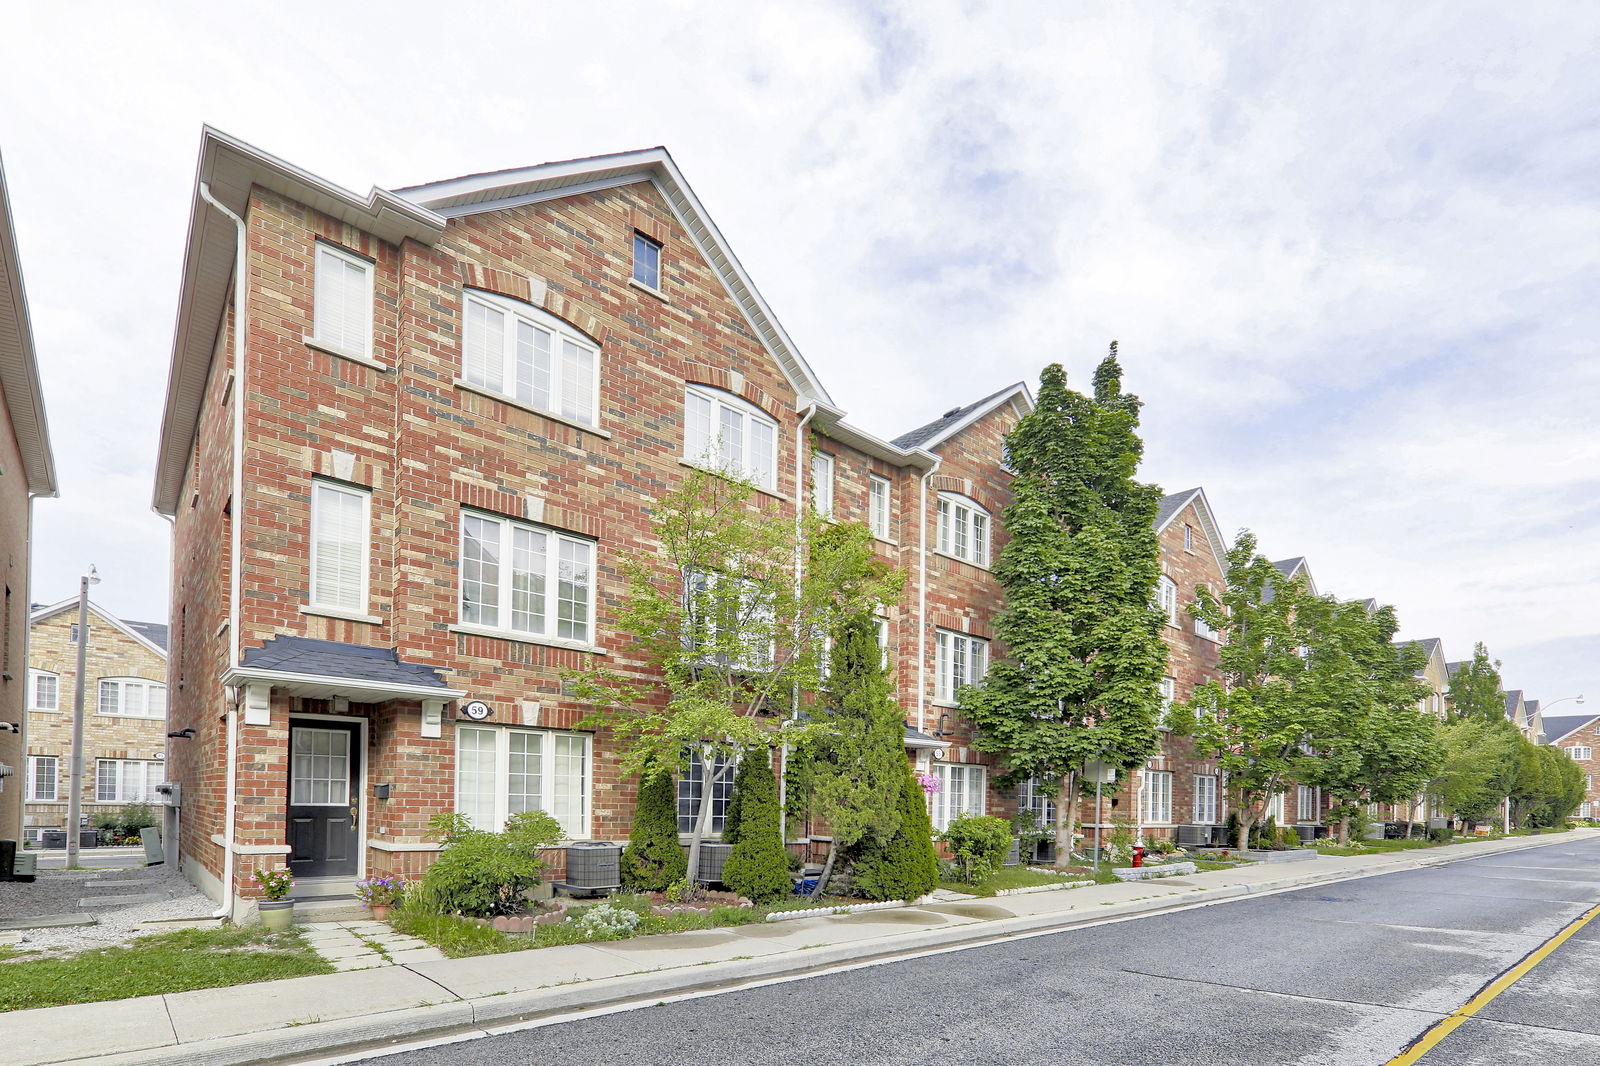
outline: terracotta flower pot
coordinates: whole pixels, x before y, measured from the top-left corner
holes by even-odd
[[[370,908],[373,918],[378,921],[387,921],[393,906],[389,904],[372,904]]]
[[[293,912],[294,902],[290,900],[261,900],[257,904],[262,923],[271,932],[281,932],[289,930],[293,923]]]

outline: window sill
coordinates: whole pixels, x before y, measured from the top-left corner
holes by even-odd
[[[901,547],[900,542],[890,537],[872,533],[873,539],[878,542],[889,545],[897,549]]]
[[[96,710],[95,715],[101,717],[110,717],[155,722],[163,722],[167,719],[165,714],[158,716],[134,714],[119,712],[106,712]]]
[[[730,475],[726,471],[713,468],[696,463],[681,457],[678,461],[681,466],[717,476],[732,481],[740,481],[751,486],[757,492],[777,500],[788,502],[789,497],[772,489],[766,488]]]
[[[932,548],[931,554],[944,557],[987,572],[989,568],[987,564],[980,564],[940,550],[936,548]]]
[[[611,433],[594,425],[582,422],[546,409],[524,403],[514,397],[470,382],[461,378],[457,378],[452,381],[456,387],[539,416],[606,439],[611,439]]]
[[[628,280],[628,285],[668,305],[672,304],[671,300],[665,293],[630,276]]]
[[[447,625],[448,632],[564,649],[602,655],[610,654],[603,648],[590,643],[461,623]]]
[[[327,608],[310,605],[300,605],[298,609],[301,614],[317,616],[376,625],[383,625],[387,622],[379,616],[341,610],[336,608]]]
[[[307,336],[302,339],[307,347],[352,362],[385,372],[390,371],[391,367],[368,356],[347,351],[337,348],[319,341],[313,337]]]
[[[937,707],[951,709],[958,709],[960,706],[959,702],[939,699],[930,700],[931,705]]]

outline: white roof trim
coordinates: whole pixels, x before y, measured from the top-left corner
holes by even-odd
[[[1200,519],[1202,532],[1207,540],[1215,560],[1225,574],[1228,569],[1227,554],[1229,547],[1218,526],[1203,487],[1197,487],[1189,493],[1182,503],[1172,511],[1166,522],[1158,524],[1156,528],[1158,533],[1163,532],[1189,507],[1194,506]]]
[[[352,698],[364,696],[379,697],[383,700],[399,698],[408,699],[434,699],[447,701],[459,699],[467,695],[466,691],[438,687],[299,673],[241,666],[227,671],[223,679],[224,685],[239,682],[262,682],[313,698],[325,698],[337,695]]]
[[[832,399],[774,314],[664,147],[647,149],[462,177],[398,190],[406,199],[444,217],[454,218],[649,180],[666,200],[704,258],[718,274],[752,326],[779,363],[803,403],[817,401],[831,406]]]
[[[809,409],[815,413],[810,425],[826,436],[871,456],[899,466],[910,466],[929,470],[938,465],[940,458],[923,448],[903,449],[843,421],[844,412],[820,403],[812,403]]]
[[[29,313],[3,165],[0,160],[0,378],[10,422],[18,443],[29,493],[56,497],[58,488]]]
[[[919,445],[920,449],[931,451],[954,435],[963,431],[997,409],[1003,404],[1010,402],[1020,403],[1025,413],[1033,409],[1034,401],[1029,388],[1025,382],[1018,382],[1009,388],[991,397],[950,426],[946,427]]]
[[[166,660],[169,654],[158,645],[129,627],[121,620],[91,600],[88,605],[90,612],[103,621],[111,624],[114,628],[162,658]],[[29,617],[30,626],[38,623],[69,609],[76,611],[79,602],[76,596],[51,605],[39,608],[31,613]]]

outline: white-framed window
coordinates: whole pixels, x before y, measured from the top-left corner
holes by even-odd
[[[1586,801],[1580,804],[1577,816],[1582,819],[1588,819],[1592,817],[1592,810],[1594,805],[1590,802]]]
[[[632,279],[655,290],[661,289],[661,278],[660,273],[662,244],[635,230],[633,237],[633,258]]]
[[[1172,782],[1173,774],[1169,771],[1146,770],[1143,775],[1144,780],[1141,792],[1141,819],[1144,824],[1151,825],[1171,824],[1172,818]]]
[[[1199,824],[1216,824],[1218,820],[1219,779],[1217,775],[1196,775],[1194,779],[1194,821]]]
[[[1055,796],[1059,790],[1059,784],[1036,778],[1027,778],[1019,784],[1018,805],[1020,810],[1032,813],[1041,828],[1054,826],[1056,810]]]
[[[555,317],[525,302],[470,289],[463,297],[463,380],[478,388],[509,397],[521,405],[549,412],[569,421],[585,425],[597,425],[600,364],[599,351],[594,341]]]
[[[941,787],[929,796],[931,820],[936,831],[946,829],[959,814],[984,815],[986,807],[986,768],[976,764],[941,763],[933,763],[932,770]]]
[[[370,533],[370,492],[345,485],[316,479],[312,486],[309,602],[311,606],[364,614],[368,605]]]
[[[1218,631],[1201,618],[1197,617],[1194,620],[1194,631],[1196,635],[1214,642],[1220,642],[1221,637]],[[1196,590],[1206,588],[1205,585],[1198,586]]]
[[[689,749],[680,764],[677,785],[677,824],[679,833],[685,835],[693,833],[707,776],[705,760],[699,750]],[[725,828],[727,806],[732,793],[734,773],[737,760],[731,755],[715,755],[711,761],[711,776],[715,778],[711,799],[711,812],[708,833],[719,836]]]
[[[76,645],[79,641],[79,637],[80,627],[76,622],[69,625],[69,644]]]
[[[891,643],[889,618],[877,615],[874,620],[876,639],[882,653],[882,665],[884,669],[888,669],[890,665],[890,653]]]
[[[820,515],[829,516],[833,513],[834,491],[834,459],[825,453],[813,452],[811,460],[811,500],[813,508]]]
[[[344,729],[306,727],[297,725],[291,732],[290,775],[290,802],[297,806],[341,807],[350,803],[351,772],[351,733]]]
[[[1593,790],[1593,774],[1585,774],[1585,791],[1588,792]]]
[[[550,529],[463,509],[461,520],[460,622],[510,632],[587,643],[592,639],[595,602],[595,542]]]
[[[690,570],[684,576],[685,627],[683,636],[685,647],[704,649],[707,661],[725,661],[735,668],[763,670],[771,666],[775,643],[776,623],[771,603],[762,599],[754,582],[728,575]]]
[[[1193,551],[1193,527],[1185,523],[1183,530],[1183,547],[1185,551]]]
[[[936,630],[936,699],[946,702],[954,702],[962,688],[980,682],[986,674],[988,662],[988,640],[948,630]]]
[[[1272,818],[1276,825],[1283,826],[1285,818],[1285,793],[1280,792],[1273,794],[1266,806],[1264,818]]]
[[[363,359],[371,359],[374,306],[374,266],[371,261],[320,241],[316,246],[315,261],[313,343],[329,350]]]
[[[167,690],[165,684],[141,678],[103,678],[99,681],[98,696],[98,710],[99,714],[160,719],[165,717],[167,709]]]
[[[33,711],[59,711],[60,680],[58,675],[52,672],[40,670],[30,670],[30,704]]]
[[[467,817],[478,830],[499,831],[511,815],[539,810],[556,818],[566,839],[587,839],[590,828],[591,738],[589,734],[515,728],[457,725],[456,809]]]
[[[1584,745],[1575,745],[1564,748],[1565,753],[1575,760],[1583,761],[1588,760],[1592,757],[1592,747]]]
[[[1155,606],[1165,615],[1168,625],[1178,626],[1178,591],[1176,582],[1168,576],[1162,575],[1159,580],[1156,592]]]
[[[1160,684],[1161,710],[1163,722],[1176,699],[1176,679],[1170,676],[1162,677]]]
[[[869,475],[868,481],[869,491],[869,527],[874,535],[880,539],[888,540],[890,536],[892,497],[892,483],[887,479],[874,475]]]
[[[1298,789],[1297,798],[1297,822],[1304,824],[1313,824],[1319,821],[1321,813],[1321,792],[1320,788],[1301,785]]]
[[[59,798],[59,758],[53,755],[28,755],[26,765],[26,776],[24,798],[26,802],[56,802]]]
[[[684,458],[691,464],[747,480],[758,487],[771,491],[776,485],[778,431],[776,423],[757,407],[729,393],[697,385],[687,385],[685,396]]]
[[[971,498],[941,492],[937,501],[937,542],[939,552],[987,568],[990,555],[989,514]]]
[[[153,803],[159,800],[154,788],[163,780],[164,765],[161,761],[141,760],[98,759],[96,763],[96,803]]]

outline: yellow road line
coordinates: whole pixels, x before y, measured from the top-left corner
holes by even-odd
[[[1412,1066],[1468,1019],[1523,977],[1568,939],[1600,914],[1600,906],[1596,906],[1575,920],[1508,970],[1485,986],[1461,1007],[1429,1028],[1400,1054],[1390,1060],[1385,1066]]]

